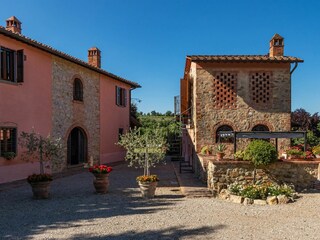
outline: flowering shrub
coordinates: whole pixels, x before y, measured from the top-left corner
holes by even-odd
[[[137,182],[156,182],[160,180],[158,178],[157,175],[141,175],[143,176],[138,176],[136,179]]]
[[[296,145],[289,148],[290,149],[286,151],[286,153],[292,156],[297,157],[301,157],[307,159],[311,159],[315,158],[314,154],[313,153],[309,147],[306,152],[304,152],[303,147],[303,145],[299,144],[301,145]]]
[[[313,148],[312,150],[313,154],[318,155],[320,155],[320,145],[318,145],[314,147]]]
[[[27,180],[29,183],[42,182],[51,181],[53,180],[52,175],[48,174],[33,174],[29,176],[28,176]]]
[[[230,185],[228,189],[232,194],[243,197],[253,199],[265,199],[269,196],[273,196],[284,195],[288,197],[292,197],[294,190],[290,187],[286,185],[281,185],[281,186],[274,184],[270,183],[258,184],[250,184],[244,185],[237,183],[235,183]]]
[[[111,172],[113,170],[112,167],[104,165],[94,165],[94,166],[89,168],[89,172],[100,174],[107,174]]]
[[[289,148],[286,152],[287,154],[295,156],[304,157],[304,153],[303,149],[301,145],[295,145],[297,146],[293,146]]]

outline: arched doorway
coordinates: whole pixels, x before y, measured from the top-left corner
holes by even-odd
[[[83,129],[78,127],[74,127],[76,128],[73,128],[68,137],[68,141],[67,146],[68,150],[68,164],[71,165],[75,165],[86,162],[87,158],[87,137]]]

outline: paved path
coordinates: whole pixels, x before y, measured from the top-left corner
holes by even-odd
[[[52,184],[52,197],[48,200],[32,200],[31,195],[31,190],[27,183],[21,183],[17,186],[0,190],[0,239],[109,239],[113,240],[132,239],[254,239],[319,239],[320,219],[320,194],[305,194],[294,204],[271,206],[243,206],[212,198],[185,198],[181,191],[172,165],[170,161],[168,164],[152,171],[160,176],[161,180],[156,193],[156,198],[151,200],[145,200],[141,198],[134,178],[141,174],[141,170],[131,169],[123,165],[116,166],[110,176],[110,192],[105,195],[95,194],[92,182],[93,178],[92,174],[83,171],[74,175],[56,179]]]

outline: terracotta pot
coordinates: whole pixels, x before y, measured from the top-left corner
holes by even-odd
[[[96,193],[103,194],[107,193],[108,192],[109,184],[108,174],[102,174],[94,173],[95,179],[93,181],[94,186],[96,191]]]
[[[216,157],[217,155],[217,160],[222,160],[225,155],[225,154],[221,152],[217,152]]]
[[[147,199],[150,198],[154,198],[155,193],[157,185],[158,182],[138,182],[140,188],[141,194],[142,192],[142,197]]]
[[[50,185],[51,181],[45,181],[43,182],[31,182],[30,184],[32,188],[33,196],[34,199],[45,199],[49,198],[49,193]]]

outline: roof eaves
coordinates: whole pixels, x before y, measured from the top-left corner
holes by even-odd
[[[57,50],[45,44],[41,43],[23,35],[18,33],[14,33],[5,29],[3,26],[0,26],[0,34],[2,34],[6,36],[22,42],[42,50],[75,63],[100,73],[117,80],[130,85],[131,87],[136,88],[140,88],[141,86],[137,83],[130,81],[99,68],[93,66],[81,60],[70,55]]]

